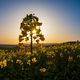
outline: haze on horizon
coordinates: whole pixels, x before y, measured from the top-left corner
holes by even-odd
[[[0,0],[0,44],[14,44],[18,43],[18,38],[20,31],[20,24],[22,21],[22,20],[26,15],[27,14],[34,13],[36,17],[37,16],[39,17],[39,21],[43,23],[43,26],[42,24],[41,29],[45,37],[45,39],[44,43],[51,43],[71,41],[80,40],[80,0]]]

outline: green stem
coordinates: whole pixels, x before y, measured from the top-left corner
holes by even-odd
[[[31,32],[31,36],[30,34],[31,38],[31,55],[33,53],[32,48],[32,30]]]

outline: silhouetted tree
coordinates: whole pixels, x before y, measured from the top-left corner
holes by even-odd
[[[27,14],[25,18],[24,17],[20,27],[21,33],[21,35],[19,35],[19,42],[22,42],[23,40],[28,41],[30,38],[31,42],[31,52],[32,54],[32,50],[33,38],[38,44],[40,40],[43,41],[45,40],[44,35],[42,35],[40,27],[42,24],[43,23],[39,22],[39,18],[35,16],[33,15],[35,14],[28,14],[30,15]]]

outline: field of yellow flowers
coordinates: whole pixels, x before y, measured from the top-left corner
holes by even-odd
[[[0,80],[80,80],[80,43],[76,43],[78,42],[74,43],[69,43],[61,44],[50,46],[44,47],[38,50],[34,50],[32,55],[30,52],[23,52],[23,54],[21,55],[19,55],[19,51],[17,49],[16,51],[0,50]]]

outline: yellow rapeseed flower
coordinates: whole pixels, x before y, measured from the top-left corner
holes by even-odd
[[[2,60],[4,61],[0,61],[0,67],[2,68],[7,66],[7,60]]]
[[[5,60],[3,62],[5,68],[7,65],[7,60]]]
[[[19,58],[18,60],[17,58],[16,63],[21,64],[22,64],[22,62]]]
[[[73,59],[73,57],[69,56],[68,61],[72,61]]]
[[[31,60],[28,60],[27,63],[29,65],[31,65],[31,62],[30,64]]]
[[[0,67],[3,68],[3,63],[4,62],[0,61]]]
[[[40,68],[40,72],[46,72],[46,68]]]
[[[34,63],[38,61],[37,60],[34,56],[34,58],[32,58],[32,62]]]

